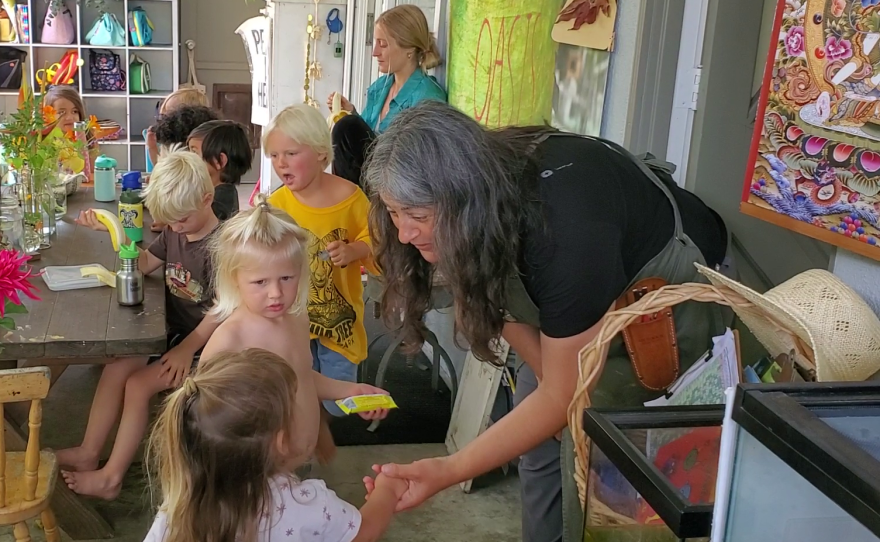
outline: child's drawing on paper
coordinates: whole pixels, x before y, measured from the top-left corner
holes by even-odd
[[[778,0],[784,3],[771,69],[766,110],[759,117],[761,131],[753,170],[744,193],[745,202],[870,245],[878,245],[878,212],[880,208],[880,39],[880,3],[874,0]]]

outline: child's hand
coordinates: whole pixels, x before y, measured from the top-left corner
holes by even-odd
[[[178,345],[166,352],[159,361],[163,367],[159,374],[159,378],[164,380],[167,386],[171,388],[177,388],[189,374],[191,369],[195,353],[190,350]]]
[[[330,257],[331,262],[336,266],[340,267],[344,267],[357,259],[357,255],[356,250],[345,241],[333,241],[327,245],[326,249]]]
[[[374,482],[372,491],[379,490],[390,490],[397,500],[401,499],[408,489],[408,483],[405,479],[399,478],[393,478],[380,473],[377,476]]]
[[[105,226],[97,220],[94,210],[89,209],[80,212],[80,215],[76,218],[75,222],[80,225],[87,227],[95,231],[104,232],[108,231],[107,227]]]
[[[367,384],[356,384],[352,386],[352,393],[348,396],[365,395],[390,395],[390,393],[380,388]],[[389,409],[380,409],[376,410],[358,413],[359,416],[366,420],[372,421],[385,419],[389,413]]]
[[[146,144],[149,149],[154,150],[158,149],[157,139],[153,127],[148,127],[146,133]]]

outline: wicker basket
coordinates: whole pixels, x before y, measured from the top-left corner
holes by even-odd
[[[654,314],[664,308],[672,307],[687,301],[714,303],[734,308],[743,313],[759,313],[769,324],[775,333],[786,335],[795,346],[796,354],[803,362],[812,363],[813,354],[795,334],[756,306],[731,289],[723,286],[719,287],[708,284],[690,283],[666,286],[648,294],[632,305],[609,313],[604,319],[598,335],[579,353],[579,372],[578,385],[568,412],[570,429],[575,446],[576,455],[575,476],[582,507],[586,506],[589,470],[589,441],[582,427],[582,412],[591,405],[590,392],[598,381],[604,366],[610,342],[629,325],[642,316]],[[590,525],[620,525],[622,520],[620,515],[596,505],[594,498],[590,512]]]

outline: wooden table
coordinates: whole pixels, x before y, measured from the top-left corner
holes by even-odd
[[[160,354],[164,352],[166,345],[164,286],[161,273],[145,279],[145,303],[140,307],[124,307],[117,304],[115,289],[106,287],[58,292],[51,292],[39,277],[31,281],[40,289],[41,302],[23,298],[29,314],[14,315],[17,330],[3,336],[0,360],[30,360],[52,358],[94,358]],[[117,267],[117,259],[108,234],[94,231],[75,224],[74,219],[82,209],[97,207],[115,211],[117,203],[95,203],[91,187],[81,189],[69,199],[67,215],[57,223],[57,236],[52,240],[52,247],[41,252],[41,259],[32,263],[37,270],[47,266],[80,265],[97,263],[114,272]],[[151,221],[146,219],[143,248],[156,236],[147,227]]]
[[[24,298],[29,313],[13,315],[17,329],[0,338],[2,345],[0,360],[14,367],[19,360],[26,366],[53,365],[53,382],[68,364],[103,363],[107,358],[163,354],[166,346],[164,286],[161,269],[145,280],[145,302],[140,307],[124,307],[117,304],[115,288],[104,287],[60,292],[50,292],[40,277],[31,281],[39,290],[40,302]],[[108,234],[94,231],[75,224],[74,219],[82,209],[99,208],[115,211],[117,203],[95,203],[91,187],[82,188],[68,200],[68,213],[57,225],[57,234],[52,240],[52,247],[41,252],[41,259],[32,263],[37,270],[47,266],[100,264],[113,272],[117,267],[117,259]],[[52,503],[60,527],[74,540],[111,538],[115,535],[109,524],[85,501],[70,490],[59,475]],[[24,450],[26,438],[17,425],[5,420],[7,449],[13,451]],[[150,220],[147,216],[142,247],[146,247],[156,234],[149,231]]]

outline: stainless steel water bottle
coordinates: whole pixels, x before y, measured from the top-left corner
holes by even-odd
[[[128,245],[122,245],[119,252],[120,266],[116,274],[116,286],[118,303],[123,306],[134,306],[142,304],[144,300],[144,276],[138,267],[138,262],[139,254],[135,243],[132,242]]]

